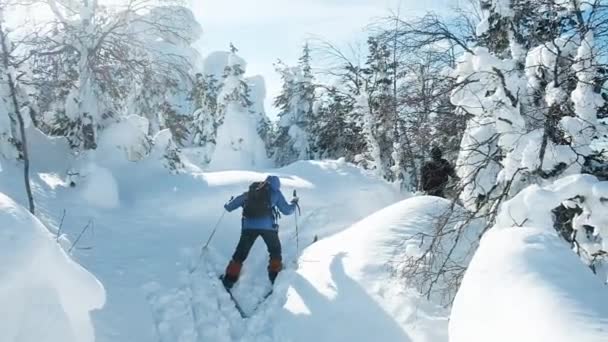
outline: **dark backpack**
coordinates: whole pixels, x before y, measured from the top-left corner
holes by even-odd
[[[438,189],[442,187],[448,182],[450,173],[449,168],[449,164],[444,160],[433,160],[428,162],[423,166],[422,170],[422,174],[423,182],[422,186],[424,191],[434,190]]]
[[[270,185],[266,182],[254,182],[249,186],[249,190],[243,208],[243,217],[250,218],[272,217],[273,214],[270,197],[271,196]]]

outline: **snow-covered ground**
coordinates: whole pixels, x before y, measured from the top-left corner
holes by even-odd
[[[107,290],[107,301],[102,309],[93,313],[97,341],[151,341],[157,339],[157,319],[147,290],[153,282],[159,287],[158,294],[162,296],[181,286],[180,275],[188,270],[192,260],[198,258],[199,250],[223,212],[222,206],[230,197],[245,190],[250,182],[263,179],[268,172],[244,171],[200,172],[172,175],[157,162],[120,162],[104,159],[104,163],[76,160],[65,160],[61,141],[47,144],[46,151],[37,151],[39,163],[35,166],[33,179],[39,214],[52,228],[57,229],[65,209],[61,233],[77,244],[72,252],[77,261],[99,278]],[[398,189],[341,161],[299,162],[283,169],[270,171],[281,176],[284,194],[289,198],[295,188],[301,200],[302,214],[298,218],[300,251],[316,237],[322,239],[339,232],[365,216],[402,198]],[[210,259],[216,272],[221,272],[232,253],[240,232],[240,215],[236,213],[224,217],[210,246]],[[267,255],[262,242],[258,241],[245,265],[241,284],[235,288],[235,295],[244,298],[244,307],[249,304],[244,294],[251,289],[267,284],[266,271]],[[282,217],[280,235],[284,249],[284,259],[287,266],[296,262],[295,217]],[[6,164],[0,182],[0,189],[23,201],[22,183],[13,181],[20,178],[20,170]],[[66,181],[65,171],[76,165],[85,172],[75,179],[77,184],[73,189]]]
[[[38,215],[52,233],[6,196],[1,199],[0,217],[6,229],[0,237],[6,267],[2,268],[0,292],[4,304],[1,318],[10,325],[7,341],[36,341],[42,333],[47,341],[89,341],[94,334],[98,342],[146,341],[183,342],[216,341],[368,341],[372,340],[430,342],[448,341],[448,310],[427,301],[408,286],[394,263],[422,251],[423,242],[414,237],[420,232],[429,232],[451,203],[434,197],[405,197],[396,187],[342,161],[302,161],[277,170],[202,172],[186,161],[187,172],[173,176],[157,159],[158,154],[136,163],[118,158],[65,159],[67,146],[60,140],[49,140],[30,131],[37,146],[33,176]],[[558,341],[604,341],[606,337],[608,298],[605,289],[552,230],[549,209],[578,193],[590,196],[605,194],[604,184],[587,176],[574,176],[544,188],[532,187],[505,204],[498,218],[499,227],[487,234],[467,273],[451,314],[449,341],[537,341],[549,336]],[[302,214],[296,217],[282,217],[280,235],[284,250],[285,270],[281,273],[268,300],[260,303],[260,298],[271,288],[266,274],[267,254],[261,241],[256,242],[233,294],[250,317],[242,319],[218,279],[235,247],[240,230],[240,214],[225,214],[208,249],[201,254],[199,249],[223,215],[223,203],[269,173],[280,175],[287,198],[296,189],[301,200]],[[24,204],[20,167],[5,162],[0,179],[0,191]],[[585,202],[591,213],[583,223],[603,223],[602,200]],[[479,227],[472,225],[461,241],[464,247],[474,244]],[[73,168],[82,172],[73,178],[77,186],[71,188],[65,173]],[[469,263],[468,249],[455,249],[460,263]],[[104,285],[66,256],[65,249]],[[513,222],[526,222],[524,227],[510,227]]]
[[[431,197],[418,197],[405,200],[380,210],[336,234],[319,240],[306,249],[295,265],[293,258],[277,280],[272,296],[260,305],[259,300],[269,288],[264,272],[247,271],[232,292],[250,317],[242,319],[217,279],[217,273],[222,271],[225,262],[215,251],[208,252],[194,274],[183,272],[180,286],[167,291],[156,284],[150,284],[147,288],[162,341],[335,341],[339,340],[358,341],[372,341],[380,336],[387,341],[447,341],[447,324],[448,310],[431,304],[407,286],[405,281],[394,273],[393,263],[404,259],[411,250],[406,242],[418,232],[429,232],[450,206],[449,201]],[[265,264],[264,257],[254,267],[263,271]]]

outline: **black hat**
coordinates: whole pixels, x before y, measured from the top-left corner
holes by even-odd
[[[430,152],[433,159],[440,159],[442,156],[442,152],[440,148],[436,146],[434,146],[431,150],[431,152]]]

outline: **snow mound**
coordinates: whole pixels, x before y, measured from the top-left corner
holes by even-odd
[[[95,207],[108,209],[118,207],[120,203],[119,198],[119,189],[116,181],[110,170],[91,163],[84,171],[86,180],[82,192],[82,196],[88,204]]]
[[[480,246],[467,271],[453,306],[449,327],[449,334],[451,342],[502,341],[538,341],[571,342],[580,341],[593,342],[608,341],[608,292],[602,284],[555,233],[547,229],[525,227],[490,231],[483,237]]]
[[[148,129],[149,123],[146,118],[136,115],[129,115],[120,121],[112,125],[104,130],[100,138],[97,153],[102,161],[113,160],[124,161],[126,156],[127,161],[138,161],[147,156],[151,148],[151,143],[148,137]],[[118,149],[121,153],[116,153]]]
[[[546,186],[531,186],[525,189],[512,199],[503,205],[497,218],[496,229],[508,229],[514,226],[541,227],[553,232],[555,215],[553,209],[566,208],[580,210],[571,219],[571,231],[562,230],[561,234],[571,241],[576,238],[576,249],[584,262],[595,269],[598,276],[604,281],[608,281],[608,261],[601,251],[608,251],[608,217],[605,213],[608,208],[608,182],[602,182],[592,175],[572,175],[558,180]]]
[[[91,342],[95,340],[93,326],[89,315],[91,311],[102,307],[105,302],[105,293],[101,284],[89,273],[66,255],[54,238],[38,220],[4,194],[0,194],[0,250],[2,262],[0,266],[0,324],[2,332],[2,341],[11,342]]]
[[[249,112],[243,110],[236,105],[231,103],[227,108],[227,112],[224,118],[223,124],[218,128],[217,135],[217,144],[208,168],[210,170],[253,169],[260,169],[268,166],[269,162],[266,155],[264,142],[261,139],[257,130],[257,124],[252,116]]]
[[[581,203],[577,203],[583,210],[583,214],[573,227],[575,229],[581,229],[584,224],[597,227],[602,236],[608,236],[608,217],[604,214],[608,208],[608,182],[600,182],[596,177],[582,174],[564,177],[545,187],[531,186],[525,189],[512,199],[504,204],[497,219],[497,227],[507,228],[516,225],[524,225],[538,227],[551,227],[553,223],[553,217],[551,211],[565,201],[571,201],[579,197],[585,198]]]
[[[335,235],[317,242],[307,249],[299,260],[299,267],[291,282],[283,312],[276,315],[275,335],[287,337],[292,341],[372,341],[381,336],[383,341],[447,341],[447,311],[425,300],[415,291],[407,287],[403,278],[394,275],[391,264],[404,258],[408,249],[403,246],[417,233],[431,231],[438,220],[450,207],[449,201],[433,197],[414,197],[388,207],[377,212]],[[317,329],[330,321],[332,329]]]

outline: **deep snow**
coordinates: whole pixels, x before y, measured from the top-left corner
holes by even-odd
[[[25,209],[0,192],[0,257],[2,261],[0,265],[0,316],[1,333],[0,341],[29,342],[47,341],[52,342],[93,342],[95,338],[90,312],[103,306],[105,299],[104,288],[96,278],[67,256],[57,240],[40,222]]]

